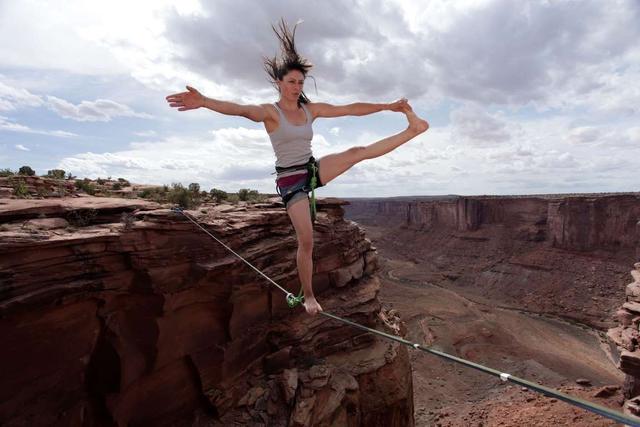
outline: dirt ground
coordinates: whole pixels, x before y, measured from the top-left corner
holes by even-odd
[[[397,310],[407,327],[409,340],[427,344],[437,349],[530,381],[536,382],[620,411],[622,396],[619,390],[607,397],[594,397],[595,393],[605,385],[621,386],[624,376],[614,365],[602,332],[587,326],[555,317],[535,314],[486,298],[481,294],[429,282],[429,273],[421,274],[421,265],[408,254],[415,253],[406,243],[383,238],[389,232],[383,228],[364,225],[367,235],[378,249],[381,267],[379,274],[382,279],[380,299],[386,308]],[[411,351],[413,375],[415,418],[416,426],[539,426],[543,425],[600,426],[619,425],[600,416],[510,383],[504,383],[498,378],[420,351]],[[577,379],[587,379],[591,385],[583,386],[576,383]]]

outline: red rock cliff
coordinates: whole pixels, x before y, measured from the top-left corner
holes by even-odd
[[[632,282],[627,285],[625,291],[625,301],[615,314],[618,321],[618,326],[609,330],[607,335],[613,347],[618,364],[618,368],[625,373],[625,380],[623,391],[626,400],[624,408],[626,412],[637,416],[640,415],[640,289],[640,262],[636,262],[631,272]],[[640,221],[636,224],[637,247],[636,256],[640,261]]]
[[[499,197],[495,196],[460,197],[456,196],[376,199],[349,199],[350,205],[345,208],[345,216],[362,224],[397,252],[399,257],[415,264],[421,275],[432,283],[457,289],[469,296],[477,295],[503,305],[536,312],[557,315],[605,330],[613,326],[613,315],[623,295],[628,266],[634,263],[636,238],[635,227],[640,214],[640,195],[635,193],[612,195]]]
[[[152,203],[135,200],[85,198],[54,200],[0,200],[0,422],[4,426],[41,425],[273,425],[332,425],[413,426],[413,405],[411,372],[406,348],[320,316],[308,317],[301,308],[287,309],[283,294],[182,216]],[[315,229],[314,287],[325,310],[381,330],[399,327],[380,316],[375,250],[356,224],[343,219],[340,204],[324,204]],[[298,283],[294,260],[297,242],[282,206],[265,204],[256,206],[218,206],[191,212],[211,232],[285,288],[297,291]]]

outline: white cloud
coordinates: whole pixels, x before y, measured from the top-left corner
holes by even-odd
[[[600,129],[594,126],[579,126],[581,127],[576,127],[570,130],[568,136],[568,141],[572,143],[589,143],[593,142],[598,141],[602,134],[601,133]]]
[[[100,99],[93,101],[83,101],[79,104],[75,105],[65,100],[52,96],[47,96],[48,103],[48,107],[62,117],[78,121],[100,121],[107,122],[116,117],[127,117],[152,118],[150,114],[134,112],[130,107],[110,100]]]
[[[18,145],[15,145],[15,147],[17,150],[26,151],[31,151],[30,149],[20,144],[16,144]]]
[[[3,77],[0,73],[0,111],[9,111],[24,107],[38,107],[42,105],[43,101],[41,97],[31,93],[25,89],[19,89],[12,86],[8,85],[2,81]]]
[[[504,143],[509,141],[512,137],[508,122],[503,118],[501,114],[490,114],[485,110],[475,105],[467,105],[451,112],[450,116],[455,138],[476,143],[485,144]]]
[[[145,130],[147,131],[142,131],[134,132],[134,135],[141,137],[152,137],[157,135],[156,131],[152,130]]]
[[[28,133],[39,134],[65,138],[66,137],[72,137],[79,136],[73,133],[59,130],[48,131],[50,130],[43,130],[33,129],[27,126],[14,122],[10,119],[6,117],[0,116],[0,131],[6,131]]]

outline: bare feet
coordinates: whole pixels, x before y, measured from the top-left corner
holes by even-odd
[[[305,295],[305,301],[303,304],[308,314],[315,315],[319,312],[323,311],[322,307],[321,307],[317,301],[313,296],[309,298],[308,299]]]
[[[430,127],[427,121],[420,118],[414,113],[410,105],[407,102],[403,111],[407,117],[409,124],[408,129],[416,133],[416,135],[424,132]]]

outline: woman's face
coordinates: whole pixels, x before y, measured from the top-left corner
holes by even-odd
[[[294,102],[297,101],[299,96],[303,90],[304,80],[304,75],[298,70],[291,70],[277,83],[279,83],[281,98]]]

